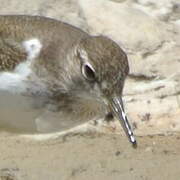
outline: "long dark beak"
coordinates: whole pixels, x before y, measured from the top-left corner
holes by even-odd
[[[137,145],[135,137],[133,134],[133,132],[129,123],[126,115],[124,109],[123,102],[121,97],[114,97],[113,99],[112,97],[111,104],[110,102],[112,110],[114,114],[120,121],[121,125],[125,132],[130,142],[132,143],[133,147],[136,147]]]

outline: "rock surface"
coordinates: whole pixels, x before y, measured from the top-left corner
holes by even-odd
[[[4,1],[0,0],[1,5],[0,10],[1,14],[21,14],[42,15],[52,17],[72,24],[94,35],[101,34],[108,36],[117,42],[120,46],[124,48],[128,55],[130,67],[130,74],[126,83],[124,91],[124,97],[128,114],[137,135],[141,135],[165,133],[176,131],[180,131],[180,123],[179,119],[180,113],[180,29],[180,4],[178,0],[106,0],[63,0],[59,1],[53,0],[34,0],[30,1],[26,0],[22,1],[18,0],[13,1],[9,0]],[[118,123],[114,123],[118,126],[114,129],[119,129]]]

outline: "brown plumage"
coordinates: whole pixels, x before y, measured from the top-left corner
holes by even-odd
[[[123,127],[131,142],[135,144],[136,142],[126,118],[123,107],[121,97],[125,79],[129,71],[129,68],[126,54],[115,42],[108,38],[103,36],[98,36],[94,37],[89,35],[81,30],[70,25],[62,22],[47,18],[35,16],[0,16],[0,78],[2,73],[11,72],[16,72],[20,64],[25,64],[25,68],[29,67],[27,76],[20,81],[22,69],[18,78],[18,85],[13,81],[14,87],[16,87],[15,93],[27,97],[32,97],[34,103],[41,102],[39,106],[45,110],[36,120],[39,131],[44,131],[59,130],[68,128],[89,120],[105,117],[110,111],[120,120]],[[11,87],[11,84],[7,84],[7,89]],[[48,124],[45,128],[44,124]]]

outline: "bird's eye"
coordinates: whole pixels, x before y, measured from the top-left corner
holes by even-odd
[[[82,73],[85,78],[90,81],[94,81],[95,79],[95,72],[93,68],[90,64],[85,63],[84,65],[83,63],[82,69]]]

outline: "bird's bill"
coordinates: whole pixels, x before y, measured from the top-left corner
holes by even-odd
[[[112,99],[110,105],[114,114],[119,120],[121,124],[121,125],[125,132],[129,140],[132,144],[134,146],[136,146],[137,145],[135,137],[133,134],[133,132],[129,123],[126,115],[124,110],[122,98],[120,97],[115,97],[113,98]]]

